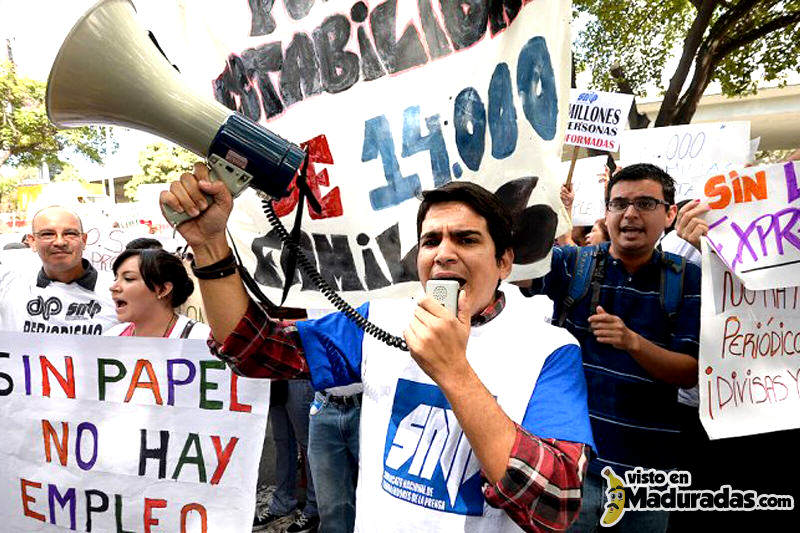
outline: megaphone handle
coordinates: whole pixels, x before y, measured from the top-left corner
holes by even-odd
[[[167,205],[162,203],[163,212],[166,219],[172,227],[176,227],[180,224],[193,218],[195,218],[185,212],[179,213]],[[213,197],[210,195],[204,194],[207,200],[209,205],[213,202]]]
[[[213,153],[207,161],[209,180],[212,181],[222,180],[235,199],[249,184],[253,176],[241,169],[232,165]],[[179,213],[167,206],[162,204],[165,217],[170,224],[174,227],[192,218],[188,213]],[[204,194],[210,206],[213,201],[213,197],[209,195]]]

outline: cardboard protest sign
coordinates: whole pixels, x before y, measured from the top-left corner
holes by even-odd
[[[559,216],[559,183],[556,173],[566,122],[570,65],[569,4],[556,0],[542,0],[500,4],[486,0],[431,2],[401,2],[391,0],[376,3],[300,2],[185,2],[177,14],[178,25],[166,26],[171,11],[161,13],[155,29],[170,59],[200,88],[208,88],[209,95],[311,151],[309,177],[312,190],[321,200],[322,212],[305,212],[300,242],[328,282],[355,304],[369,297],[406,294],[417,288],[415,219],[419,192],[456,180],[475,181],[498,193],[511,208],[524,237],[516,245],[517,277],[544,273],[549,267],[548,255],[555,234],[566,231],[567,220]],[[246,264],[270,297],[278,298],[284,279],[280,241],[263,216],[259,199],[249,191],[237,200],[229,227]],[[305,275],[298,275],[287,306],[327,307]],[[277,214],[290,226],[299,199],[296,188],[276,205]],[[184,47],[175,37],[177,27],[184,29]]]
[[[623,134],[620,153],[621,167],[636,163],[651,163],[668,172],[676,182],[676,201],[698,198],[703,192],[694,187],[695,178],[745,165],[750,159],[750,122],[727,122],[725,123],[709,123],[631,130],[626,130]]]
[[[569,119],[564,140],[565,144],[590,148],[612,152],[620,150],[620,140],[633,100],[633,95],[598,91],[588,91],[576,89],[570,89]]]
[[[269,381],[239,379],[221,362],[210,355],[204,341],[111,337],[31,335],[2,333],[0,337],[0,422],[4,432],[0,448],[0,522],[2,531],[152,531],[197,532],[250,531],[254,511],[256,479],[268,408]]]
[[[800,163],[789,162],[781,164],[744,168],[715,175],[703,180],[703,197],[713,210],[705,216],[709,224],[708,239],[727,267],[751,290],[760,290],[795,286],[800,278],[800,189],[797,178],[800,174]]]
[[[605,181],[607,156],[596,156],[576,160],[572,178],[574,197],[572,208],[572,220],[573,226],[593,225],[596,220],[605,216]],[[561,180],[565,183],[571,162],[561,162],[560,172]]]
[[[749,290],[727,268],[717,255],[703,241],[701,327],[699,367],[700,416],[707,433],[713,439],[732,437],[800,427],[800,291],[800,286],[758,291]]]

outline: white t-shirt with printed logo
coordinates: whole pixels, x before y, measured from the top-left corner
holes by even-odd
[[[0,330],[33,333],[100,335],[109,327],[118,323],[114,304],[111,298],[109,288],[113,281],[107,273],[99,273],[84,259],[84,266],[86,273],[80,282],[63,283],[46,279],[40,270],[21,271],[0,267]]]

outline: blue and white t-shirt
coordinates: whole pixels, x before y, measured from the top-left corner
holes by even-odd
[[[357,494],[356,531],[520,531],[519,527],[502,511],[486,505],[481,490],[480,466],[444,394],[407,353],[387,346],[364,333],[341,313],[335,313],[319,319],[297,323],[314,386],[317,390],[364,381],[360,435],[360,467]],[[466,357],[473,369],[507,415],[536,436],[593,444],[588,415],[585,384],[579,345],[567,331],[530,318],[534,310],[515,288],[505,289],[506,305],[501,313],[485,325],[471,328]],[[375,323],[393,334],[401,334],[411,320],[415,302],[391,300],[362,305],[359,311]]]

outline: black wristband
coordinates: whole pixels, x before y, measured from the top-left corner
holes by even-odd
[[[232,250],[226,257],[219,261],[212,264],[201,267],[197,267],[193,259],[190,265],[193,273],[197,279],[204,280],[209,280],[218,279],[229,276],[237,272],[238,267]]]

